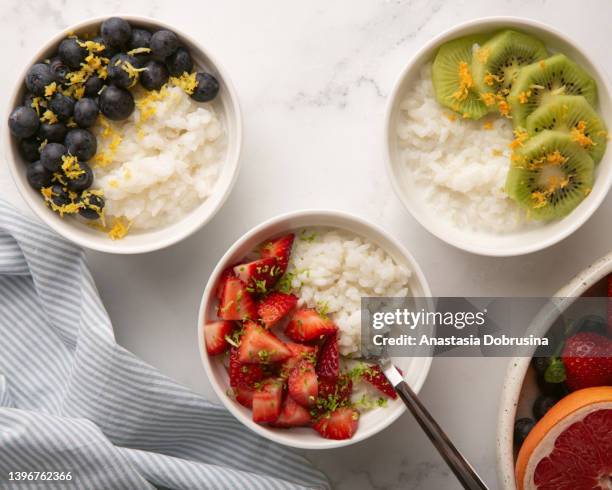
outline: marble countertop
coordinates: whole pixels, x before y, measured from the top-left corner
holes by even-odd
[[[352,212],[375,221],[397,236],[411,251],[422,266],[435,295],[462,296],[495,295],[551,295],[573,275],[612,248],[612,195],[608,197],[592,218],[572,236],[548,250],[519,258],[485,258],[458,251],[430,235],[415,222],[393,193],[383,168],[382,125],[385,100],[397,75],[416,50],[436,34],[462,21],[490,15],[515,15],[544,21],[565,33],[587,50],[609,76],[612,70],[609,29],[612,5],[608,0],[593,0],[581,5],[569,0],[431,0],[326,1],[290,2],[279,0],[242,1],[82,0],[4,0],[0,15],[0,41],[4,49],[0,92],[7,93],[16,82],[15,77],[39,46],[59,29],[91,16],[123,12],[153,16],[183,29],[204,43],[228,70],[241,100],[245,129],[241,173],[230,199],[209,225],[179,245],[152,254],[130,257],[88,253],[92,272],[114,324],[118,341],[157,368],[213,400],[214,396],[200,364],[196,339],[196,317],[201,291],[215,263],[238,236],[268,217],[292,210],[311,207],[333,208]],[[421,395],[424,402],[492,488],[497,488],[495,462],[495,437],[498,402],[507,359],[460,359],[436,359]],[[308,454],[312,461],[327,473],[338,490],[383,489],[453,489],[459,486],[410,415],[406,414],[385,431],[368,440],[347,448]],[[25,210],[26,206],[14,188],[4,164],[0,168],[0,195]],[[2,113],[6,110],[4,97],[0,101]]]

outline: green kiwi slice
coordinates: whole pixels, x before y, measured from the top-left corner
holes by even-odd
[[[594,179],[594,163],[588,152],[572,140],[567,133],[545,130],[537,135],[527,140],[524,145],[514,152],[510,169],[508,173],[505,187],[508,195],[527,211],[530,217],[539,220],[549,220],[565,217],[590,193]]]
[[[490,108],[495,109],[500,101],[504,101],[505,97],[509,94],[521,68],[534,62],[549,57],[545,46],[540,40],[520,31],[512,30],[504,30],[497,33],[490,39],[474,51],[472,69],[475,85],[485,102]]]
[[[597,84],[586,71],[562,54],[556,54],[546,59],[538,61],[521,69],[508,97],[511,108],[514,127],[525,127],[526,119],[536,108],[544,104],[552,97],[560,95],[582,95],[593,107],[597,102]]]
[[[607,132],[605,124],[592,107],[583,96],[564,95],[552,98],[529,115],[526,120],[526,128],[529,134],[534,135],[546,130],[554,130],[568,133],[570,137],[588,152],[595,164],[599,163],[605,152],[607,144]]]
[[[486,38],[480,35],[470,35],[450,41],[440,46],[434,59],[432,69],[432,78],[437,101],[442,105],[449,108],[467,118],[478,119],[488,113],[488,109],[475,89],[473,78],[471,73],[472,53],[475,45],[480,45]]]

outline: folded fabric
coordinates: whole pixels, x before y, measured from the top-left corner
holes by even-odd
[[[0,201],[0,488],[159,489],[282,489],[329,488],[328,480],[301,455],[261,438],[239,424],[228,412],[173,381],[116,344],[111,323],[98,295],[81,250]]]

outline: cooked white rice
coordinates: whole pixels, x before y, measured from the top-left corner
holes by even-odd
[[[421,69],[419,76],[401,102],[401,118],[397,128],[405,167],[417,190],[432,208],[435,214],[443,215],[458,228],[499,233],[514,231],[529,224],[525,213],[509,198],[503,189],[510,162],[509,144],[513,137],[511,122],[502,117],[490,116],[478,121],[456,118],[449,109],[444,108],[436,101],[431,76],[431,63]],[[490,129],[486,129],[485,124],[490,124]]]
[[[225,131],[221,118],[216,113],[212,105],[195,102],[180,87],[169,87],[165,95],[156,100],[149,99],[145,106],[138,100],[152,93],[141,92],[137,97],[137,106],[133,113],[126,121],[118,122],[108,121],[108,125],[97,125],[98,153],[93,163],[95,177],[94,188],[103,189],[106,202],[105,215],[107,219],[123,217],[130,221],[132,229],[144,229],[159,228],[177,221],[211,195],[218,177],[225,150]],[[105,157],[111,161],[96,163],[96,158]]]
[[[378,296],[391,297],[405,297],[410,295],[409,282],[412,273],[405,265],[397,264],[385,251],[369,241],[344,231],[332,229],[307,229],[297,235],[288,272],[294,274],[292,285],[300,299],[299,304],[314,308],[324,309],[339,327],[339,346],[341,354],[345,355],[359,350],[361,326],[360,321],[361,298]]]

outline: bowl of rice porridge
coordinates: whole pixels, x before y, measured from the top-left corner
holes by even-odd
[[[11,174],[20,193],[38,217],[59,234],[84,247],[108,253],[128,254],[143,253],[167,247],[189,236],[207,223],[223,205],[237,178],[242,137],[242,124],[238,99],[227,73],[199,43],[175,27],[141,16],[98,17],[68,27],[45,44],[20,75],[11,99],[3,136]]]
[[[386,231],[360,218],[339,211],[307,211],[293,212],[270,219],[252,229],[236,242],[221,259],[208,280],[201,302],[197,328],[201,358],[206,373],[218,397],[231,413],[246,426],[264,437],[289,446],[308,449],[321,449],[344,446],[366,439],[387,427],[404,412],[405,406],[394,392],[369,377],[374,374],[361,361],[350,358],[359,354],[361,331],[361,297],[376,296],[413,298],[416,305],[429,301],[431,293],[422,271],[410,253]],[[432,357],[396,357],[394,362],[417,393],[423,386],[431,364]],[[302,363],[309,361],[316,365],[317,387],[305,406],[300,389],[305,386],[300,375],[309,371],[302,364],[286,366],[294,357],[296,347]],[[283,405],[282,414],[270,414],[267,405],[258,408],[256,400],[270,380],[282,386],[277,403]],[[334,346],[336,373],[333,381],[343,388],[323,400],[323,390],[331,375],[322,364],[332,342]],[[336,414],[351,410],[351,428],[334,426]],[[279,349],[256,352],[255,358],[243,359],[243,351],[259,350],[267,342],[273,342]],[[279,355],[288,347],[292,351],[290,358],[270,359],[270,355]],[[294,374],[299,378],[296,395],[291,381]],[[345,380],[350,380],[347,392]]]
[[[541,23],[513,17],[492,17],[467,22],[444,32],[426,44],[412,59],[398,78],[387,103],[385,133],[387,171],[397,195],[416,220],[435,236],[458,248],[481,255],[508,256],[530,253],[553,245],[577,230],[594,213],[606,196],[612,182],[612,153],[606,150],[607,131],[612,125],[612,108],[607,79],[585,52],[564,35]],[[569,107],[580,107],[574,126],[555,124],[555,109],[565,116]],[[579,78],[583,85],[557,82],[554,78],[561,72],[552,68],[554,64]],[[551,150],[526,164],[521,163],[546,144]],[[555,150],[565,144],[578,155],[569,159]],[[599,127],[585,136],[583,118]],[[532,79],[546,75],[552,79],[543,86]],[[462,49],[468,62],[456,63]],[[554,173],[569,168],[572,175]],[[512,181],[511,174],[525,173]],[[545,171],[555,165],[552,176]],[[458,71],[449,75],[450,65]],[[444,104],[444,98],[458,102]],[[530,171],[540,177],[525,176]]]

